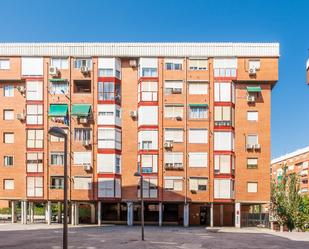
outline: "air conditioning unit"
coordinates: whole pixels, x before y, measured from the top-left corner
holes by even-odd
[[[183,120],[182,119],[182,117],[180,116],[176,116],[176,120],[179,121]]]
[[[21,94],[25,93],[26,90],[24,86],[17,86],[17,90],[21,93],[23,93]]]
[[[86,74],[90,72],[90,69],[88,67],[84,66],[80,68],[80,71],[84,74]]]
[[[182,88],[173,88],[172,91],[172,93],[177,94],[181,94],[182,92]]]
[[[251,144],[247,144],[246,147],[248,149],[254,149],[255,145]]]
[[[173,141],[165,141],[164,144],[164,148],[172,148],[173,146]]]
[[[22,113],[18,113],[17,115],[16,113],[16,118],[21,121],[25,120],[25,115]]]
[[[88,146],[90,145],[90,141],[88,140],[83,140],[83,146],[87,147]]]
[[[137,67],[137,60],[133,59],[132,59],[128,61],[130,62],[129,63],[130,67]]]
[[[255,143],[254,148],[257,150],[261,149],[261,145],[260,144],[256,144]]]
[[[250,68],[249,69],[249,75],[252,75],[250,76],[255,75],[256,75],[256,73],[257,69],[254,67]]]
[[[130,111],[130,117],[133,118],[137,118],[137,111]]]
[[[58,71],[57,67],[50,66],[49,69],[49,75],[54,76],[58,76],[59,74],[59,69]]]
[[[255,102],[255,96],[251,95],[248,95],[247,97],[247,101],[250,102]]]
[[[90,163],[86,164],[83,164],[85,172],[86,171],[92,170],[90,169],[92,168]]]
[[[173,168],[173,163],[165,163],[165,168]]]
[[[79,123],[83,124],[87,124],[88,123],[88,119],[86,118],[79,118]]]

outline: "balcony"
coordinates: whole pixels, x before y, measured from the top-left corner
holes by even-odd
[[[167,170],[183,170],[183,163],[165,163],[165,167],[163,167]]]

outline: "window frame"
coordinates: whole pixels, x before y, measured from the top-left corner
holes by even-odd
[[[12,155],[4,155],[3,158],[3,165],[6,167],[10,167],[14,166],[14,156]]]

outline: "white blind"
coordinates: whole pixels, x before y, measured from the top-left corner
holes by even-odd
[[[142,68],[157,68],[158,66],[158,58],[140,58],[139,61],[139,66]]]
[[[43,58],[39,57],[23,57],[22,60],[21,64],[22,70],[22,75],[25,76],[42,76],[43,74]]]
[[[213,67],[216,68],[237,68],[237,58],[214,58],[213,63]]]
[[[183,116],[183,106],[176,106],[169,105],[165,106],[164,110],[164,114],[165,118],[173,118],[178,117],[178,116],[182,118]]]
[[[114,197],[115,192],[114,189],[114,178],[99,178],[98,181],[98,197]]]
[[[255,182],[248,182],[247,185],[247,189],[248,193],[256,193],[258,190],[258,184]]]
[[[74,164],[91,164],[91,152],[74,152],[73,156],[74,160]]]
[[[208,130],[206,129],[189,129],[189,143],[202,143],[204,144],[208,142]]]
[[[164,135],[165,137],[165,141],[171,140],[175,142],[183,142],[183,129],[166,128],[165,131]]]
[[[142,106],[138,108],[138,124],[139,126],[144,125],[158,125],[158,106]]]
[[[13,190],[14,188],[14,180],[12,179],[4,179],[4,189],[7,190]]]
[[[14,133],[4,133],[4,142],[7,143],[14,143]]]
[[[39,81],[27,81],[26,92],[26,96],[27,100],[43,100],[43,82]]]
[[[97,173],[113,173],[115,172],[116,160],[116,155],[114,154],[97,154]]]
[[[165,88],[181,88],[182,90],[183,86],[183,81],[166,81],[164,82]]]
[[[193,95],[204,94],[208,94],[208,83],[204,83],[190,82],[189,85],[189,94]]]
[[[214,132],[214,150],[219,150],[217,151],[223,150],[228,151],[232,151],[234,147],[233,142],[234,144],[234,140],[232,132]]]
[[[256,135],[247,135],[247,144],[252,145],[258,144],[258,136]]]
[[[247,120],[250,121],[258,121],[258,111],[248,111],[247,114]]]
[[[166,63],[181,64],[183,63],[183,59],[179,58],[168,58],[164,59],[165,64]]]
[[[207,167],[207,164],[208,156],[207,152],[190,152],[189,155],[189,167]]]
[[[256,158],[248,158],[247,160],[247,164],[250,165],[257,165],[258,163],[258,159]]]
[[[74,189],[79,190],[88,190],[92,188],[92,178],[90,177],[74,177]]]
[[[231,198],[231,181],[227,179],[215,179],[214,182],[214,197],[216,198],[220,198],[222,199],[227,198]]]
[[[166,152],[164,155],[165,163],[183,163],[183,153],[181,152]]]
[[[121,180],[119,179],[115,179],[115,197],[120,198],[121,196]]]

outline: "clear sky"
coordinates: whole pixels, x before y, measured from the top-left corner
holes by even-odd
[[[220,41],[243,42],[280,42],[280,50],[279,81],[273,91],[272,100],[272,156],[275,157],[302,147],[309,145],[309,87],[305,83],[305,63],[308,56],[309,40],[309,0],[186,0],[126,0],[96,0],[1,0],[0,9],[2,24],[0,30],[0,42],[33,42],[37,41],[46,42],[66,41],[70,42],[87,41],[96,41],[100,42],[109,41],[144,41],[215,42]]]

